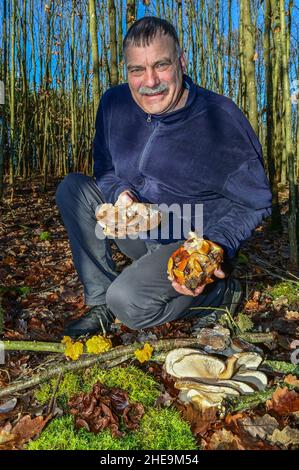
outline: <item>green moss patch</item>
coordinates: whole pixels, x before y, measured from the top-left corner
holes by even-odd
[[[282,296],[287,298],[289,302],[289,303],[299,301],[299,286],[294,283],[286,281],[276,283],[273,287],[269,292],[273,299],[275,300]]]
[[[151,409],[144,416],[139,430],[135,432],[131,432],[121,438],[114,438],[109,430],[105,430],[96,435],[83,429],[77,431],[74,427],[74,422],[73,417],[69,415],[53,420],[42,433],[37,440],[30,442],[27,448],[29,450],[194,450],[198,449],[195,439],[187,423],[182,420],[178,412],[173,409],[167,409],[159,410]]]
[[[73,373],[69,372],[64,375],[63,379],[60,383],[56,395],[57,403],[66,410],[68,400],[77,393],[84,392],[89,392],[97,381],[101,381],[105,385],[109,387],[115,387],[120,388],[128,392],[131,401],[142,403],[145,407],[153,405],[160,394],[159,385],[152,377],[133,366],[129,366],[124,368],[120,367],[116,367],[108,371],[106,371],[97,366],[95,366],[85,371],[78,373]],[[36,399],[42,404],[48,403],[52,396],[57,382],[57,378],[42,385],[35,394]]]

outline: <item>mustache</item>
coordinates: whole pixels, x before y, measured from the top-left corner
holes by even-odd
[[[144,87],[140,87],[138,91],[141,95],[153,95],[159,93],[161,93],[167,90],[168,90],[168,86],[165,84],[162,83],[157,86],[158,87],[152,88]]]

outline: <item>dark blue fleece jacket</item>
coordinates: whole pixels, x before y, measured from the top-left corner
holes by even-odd
[[[233,257],[240,245],[262,221],[263,217],[270,214],[271,198],[268,181],[264,171],[261,145],[248,120],[231,99],[195,85],[189,76],[184,75],[185,84],[189,89],[188,99],[184,108],[162,115],[147,115],[133,100],[128,84],[123,84],[110,88],[102,97],[96,120],[96,132],[94,142],[94,177],[106,201],[114,203],[122,191],[129,189],[133,191],[140,201],[158,204],[203,204],[203,228],[205,237],[223,246],[228,256]]]

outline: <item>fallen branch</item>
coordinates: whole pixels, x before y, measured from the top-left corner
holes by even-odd
[[[63,353],[65,349],[65,345],[61,343],[42,342],[36,341],[2,341],[2,345],[5,351],[27,351],[44,352]]]
[[[113,367],[134,357],[135,350],[144,346],[145,342],[142,343],[134,343],[128,346],[118,346],[104,353],[97,355],[81,356],[82,358],[72,362],[66,362],[59,366],[54,366],[49,368],[44,372],[29,379],[25,379],[21,381],[17,381],[8,386],[0,391],[0,398],[38,385],[62,373],[79,370],[97,364],[101,365],[103,362],[103,368],[107,367],[108,361],[113,361]],[[167,350],[184,347],[200,347],[196,338],[179,338],[181,339],[159,340],[151,343],[153,350],[157,352]]]
[[[263,391],[256,392],[252,394],[248,395],[244,395],[239,397],[230,399],[228,402],[229,403],[228,407],[230,412],[238,412],[243,411],[257,407],[259,405],[264,403],[271,398],[273,394],[277,387],[274,387]]]
[[[271,343],[276,341],[277,339],[277,334],[274,332],[261,333],[247,332],[248,333],[243,333],[238,335],[237,338],[239,338],[253,344],[258,343]]]

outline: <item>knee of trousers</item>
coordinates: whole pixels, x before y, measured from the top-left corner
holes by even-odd
[[[69,173],[69,174],[64,177],[64,178],[59,184],[57,188],[55,197],[57,206],[60,207],[67,198],[72,190],[75,188],[78,188],[79,182],[81,179],[83,175],[79,173]]]
[[[142,309],[138,307],[137,300],[136,292],[133,286],[124,285],[116,279],[108,288],[106,294],[106,303],[109,309],[113,312],[117,319],[127,326],[131,329],[137,330],[144,327],[146,313],[146,309]],[[135,298],[136,304],[134,301]]]

